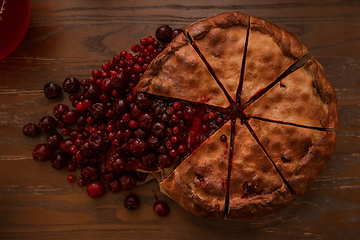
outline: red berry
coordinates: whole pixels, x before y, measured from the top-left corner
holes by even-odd
[[[98,181],[92,181],[94,182],[90,182],[87,187],[87,192],[90,197],[95,199],[100,197],[105,193],[105,189],[104,184]]]
[[[163,216],[167,216],[169,214],[170,210],[170,208],[166,202],[162,201],[156,201],[153,206],[154,211],[160,216],[163,217]]]

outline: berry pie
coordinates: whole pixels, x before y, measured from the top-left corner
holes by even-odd
[[[185,209],[201,217],[213,217],[229,219],[257,219],[276,212],[293,202],[295,198],[305,194],[331,158],[335,144],[338,119],[335,93],[323,71],[321,65],[312,58],[304,45],[299,42],[296,36],[267,21],[237,12],[220,14],[197,22],[185,28],[149,65],[136,87],[137,93],[151,99],[152,108],[157,116],[166,111],[163,121],[155,122],[152,112],[138,117],[141,129],[151,131],[152,135],[145,141],[137,138],[128,151],[139,158],[137,171],[162,171],[164,176],[160,185],[169,195]],[[157,148],[159,144],[159,136],[169,136],[163,140],[169,151]],[[157,149],[156,164],[152,164],[156,158],[145,150],[151,147]],[[143,97],[138,97],[137,105],[144,109],[141,103]],[[163,122],[173,122],[169,131]],[[171,116],[170,120],[165,116]]]

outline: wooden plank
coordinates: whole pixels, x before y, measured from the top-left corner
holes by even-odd
[[[32,17],[29,30],[20,46],[8,57],[0,62],[0,239],[118,239],[256,239],[358,239],[360,223],[360,160],[360,53],[360,3],[356,1],[309,1],[294,0],[262,1],[258,0],[230,1],[201,0],[167,1],[144,1],[51,0],[32,0]],[[156,181],[152,181],[132,191],[141,197],[141,207],[136,212],[124,209],[122,201],[129,192],[109,193],[96,201],[86,196],[86,190],[66,181],[67,174],[66,170],[55,171],[48,162],[36,163],[31,158],[32,149],[39,142],[45,141],[45,136],[31,138],[23,137],[21,127],[28,122],[37,122],[41,116],[52,114],[52,108],[59,102],[46,99],[42,92],[44,84],[51,81],[61,84],[66,77],[72,76],[81,79],[89,77],[92,69],[99,68],[121,50],[127,50],[142,37],[153,35],[156,28],[163,24],[179,27],[214,14],[236,10],[266,19],[296,34],[308,48],[310,52],[323,66],[337,94],[340,122],[335,153],[325,170],[313,185],[309,193],[278,213],[259,221],[225,221],[217,219],[200,219],[182,209],[179,205],[160,193]],[[153,211],[154,194],[171,205],[171,214],[165,218],[160,218]],[[60,102],[69,103],[65,94]]]

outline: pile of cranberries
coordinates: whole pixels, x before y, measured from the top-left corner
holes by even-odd
[[[146,180],[148,172],[153,172],[178,164],[193,152],[197,147],[226,122],[220,109],[203,104],[156,96],[135,91],[135,87],[150,63],[175,36],[182,32],[178,29],[172,30],[167,24],[157,29],[155,38],[151,36],[141,39],[139,44],[134,44],[131,48],[132,52],[122,51],[98,69],[93,70],[90,77],[81,81],[75,78],[65,78],[62,87],[54,83],[47,83],[44,87],[45,96],[50,99],[56,99],[62,94],[62,90],[69,94],[72,107],[61,103],[53,107],[53,116],[43,116],[37,124],[29,123],[23,127],[23,134],[31,137],[35,136],[41,132],[47,135],[47,142],[36,145],[32,154],[33,159],[40,162],[49,160],[53,168],[59,170],[65,168],[70,173],[80,168],[80,176],[77,180],[78,186],[86,186],[88,195],[93,198],[97,198],[103,195],[107,189],[112,192],[117,192],[121,190],[128,191],[136,187],[138,181]],[[129,209],[137,209],[140,202],[136,195],[132,194],[125,199],[124,206]],[[161,216],[166,216],[169,212],[169,207],[165,202],[155,201],[154,210]],[[75,175],[70,174],[67,179],[70,183],[76,181]]]

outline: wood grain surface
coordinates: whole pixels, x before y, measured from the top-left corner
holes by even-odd
[[[9,56],[0,62],[0,239],[194,239],[360,239],[360,31],[360,2],[355,0],[342,1],[334,0],[280,0],[276,1],[266,0],[191,0],[173,1],[75,0],[32,0],[32,15],[29,29],[20,46]],[[54,171],[49,162],[37,163],[31,157],[32,150],[37,143],[46,141],[44,135],[34,138],[22,136],[21,128],[28,122],[37,122],[42,116],[51,114],[56,103],[69,101],[64,96],[62,100],[51,101],[45,98],[42,89],[45,83],[50,82],[61,84],[65,78],[71,76],[81,79],[89,77],[92,69],[98,68],[122,50],[127,50],[142,37],[153,35],[157,27],[166,23],[176,28],[215,14],[235,10],[266,19],[296,34],[302,43],[308,47],[309,51],[323,66],[337,94],[339,114],[339,125],[335,152],[322,175],[318,178],[306,195],[278,213],[259,221],[227,221],[216,219],[200,219],[187,212],[159,192],[157,181],[152,181],[131,191],[140,195],[141,207],[134,212],[123,208],[123,200],[129,192],[109,193],[96,201],[87,196],[86,190],[66,181],[67,170]],[[160,218],[152,209],[155,194],[170,204],[171,212],[168,217]]]

